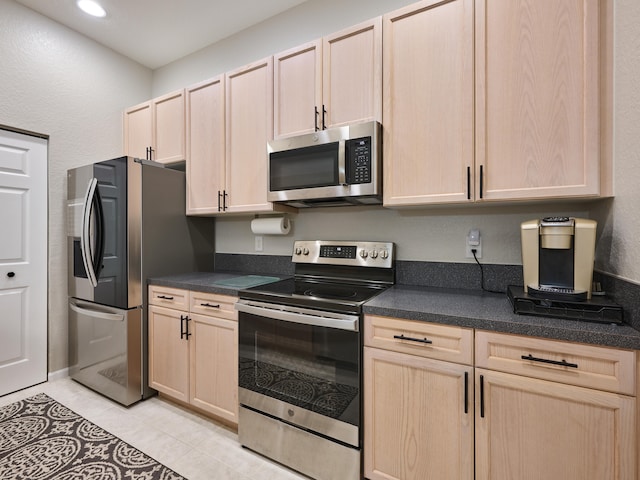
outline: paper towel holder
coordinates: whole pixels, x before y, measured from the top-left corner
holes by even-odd
[[[251,222],[251,231],[256,235],[287,235],[291,230],[291,220],[286,216],[278,216],[260,217],[256,216]]]

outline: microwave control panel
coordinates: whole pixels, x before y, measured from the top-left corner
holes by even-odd
[[[371,137],[361,137],[363,138],[345,140],[346,170],[346,180],[347,184],[357,184],[370,183],[372,175],[371,168],[372,144]]]

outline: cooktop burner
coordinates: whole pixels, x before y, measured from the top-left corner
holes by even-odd
[[[304,292],[304,295],[314,297],[330,299],[353,299],[357,297],[357,293],[349,288],[342,289],[330,287],[325,287],[319,286]]]
[[[394,283],[393,244],[380,242],[357,242],[297,241],[294,245],[294,252],[292,260],[295,264],[295,277],[250,288],[240,291],[240,298],[278,304],[304,307],[339,312],[360,313],[362,304]]]
[[[268,302],[314,308],[358,313],[362,304],[385,289],[389,285],[381,285],[371,286],[347,284],[327,284],[291,278],[268,284],[250,288],[240,292],[240,297]]]

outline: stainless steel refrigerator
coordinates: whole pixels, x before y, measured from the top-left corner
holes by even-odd
[[[69,170],[67,175],[68,187],[67,199],[69,326],[69,373],[74,380],[124,405],[130,405],[155,393],[148,385],[147,324],[147,281],[149,277],[184,272],[213,270],[214,248],[213,219],[185,217],[185,174],[181,171],[164,167],[159,164],[129,157],[122,157]]]

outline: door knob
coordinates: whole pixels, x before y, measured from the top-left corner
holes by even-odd
[[[7,275],[7,277],[12,278],[16,275],[15,274],[14,272],[8,272]]]

